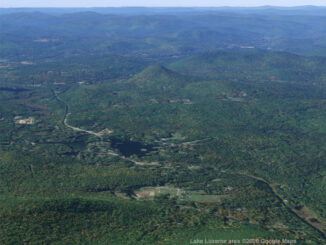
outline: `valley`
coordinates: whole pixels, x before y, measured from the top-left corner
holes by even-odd
[[[247,241],[251,239],[295,241],[299,244],[326,244],[326,66],[325,9],[319,8],[318,15],[308,7],[296,9],[218,9],[131,8],[121,9],[63,9],[9,10],[0,9],[0,244],[188,244],[195,239]]]

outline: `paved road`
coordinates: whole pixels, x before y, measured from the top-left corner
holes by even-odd
[[[67,113],[65,116],[65,118],[63,122],[66,127],[70,128],[75,131],[84,132],[89,134],[94,135],[98,137],[101,137],[102,135],[102,133],[98,133],[90,130],[87,130],[72,126],[73,125],[68,124],[67,119],[68,121],[68,116],[72,113]]]
[[[52,88],[51,90],[57,101],[58,101],[63,104],[64,104],[65,108],[65,113],[62,123],[67,127],[75,131],[83,132],[100,137],[102,136],[102,133],[95,132],[90,130],[86,130],[81,128],[75,127],[71,125],[67,122],[68,120],[68,116],[72,114],[70,113],[69,112],[69,107],[58,95]]]
[[[56,99],[65,106],[65,114],[62,123],[67,127],[75,131],[82,132],[92,135],[94,135],[100,138],[101,138],[103,134],[89,130],[82,129],[71,125],[67,122],[68,120],[69,115],[71,115],[71,113],[69,113],[69,106],[59,97],[55,91],[51,89],[52,92]],[[153,163],[145,162],[140,162],[126,157],[114,152],[110,150],[108,150],[107,154],[110,155],[119,157],[123,159],[128,160],[132,162],[137,165],[143,165],[141,166],[148,165],[158,165],[158,163],[154,162]]]
[[[290,212],[299,218],[308,225],[317,231],[326,239],[326,235],[322,228],[321,230],[315,223],[314,223],[302,216],[295,210],[294,210],[288,206],[284,199],[279,195],[271,184],[262,178],[248,174],[239,172],[237,172],[237,174],[246,176],[262,182],[266,184],[270,187],[271,192],[287,207]],[[67,127],[75,131],[84,132],[101,138],[102,134],[89,130],[82,129],[71,125],[67,123],[68,117],[71,113],[69,113],[69,108],[67,104],[61,99],[58,97],[56,93],[52,90],[53,94],[55,95],[56,99],[65,105],[65,113],[63,121],[63,124]],[[143,162],[139,162],[129,158],[127,158],[111,151],[107,151],[109,155],[117,156],[126,160],[128,160],[138,165],[152,165],[151,163]],[[156,162],[155,165],[157,164]]]
[[[273,185],[264,179],[260,177],[254,176],[246,173],[240,172],[235,173],[241,175],[242,175],[262,182],[268,185],[272,193],[276,196],[278,200],[282,202],[288,210],[289,212],[296,216],[300,219],[305,223],[315,230],[325,239],[326,239],[326,234],[324,230],[324,226],[322,229],[321,227],[322,222],[318,221],[318,223],[316,223],[312,222],[296,210],[289,207],[287,202],[278,194]],[[317,220],[318,220],[317,217],[313,217]]]

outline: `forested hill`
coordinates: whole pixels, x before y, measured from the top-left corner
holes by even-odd
[[[165,90],[169,90],[177,88],[186,84],[187,80],[191,80],[191,77],[188,77],[168,69],[163,66],[157,65],[153,65],[155,66],[150,66],[145,69],[141,72],[137,74],[132,78],[130,80],[131,83],[135,83],[138,87],[147,89],[148,90],[154,90],[158,89]]]
[[[231,79],[244,82],[247,81],[254,81],[258,82],[267,81],[295,83],[308,84],[322,84],[326,85],[326,58],[322,57],[305,57],[283,52],[268,52],[260,50],[244,51],[232,52],[222,51],[194,56],[169,64],[169,68],[184,74],[204,77],[208,78]]]

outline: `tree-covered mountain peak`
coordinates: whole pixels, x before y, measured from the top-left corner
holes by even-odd
[[[168,69],[165,67],[161,65],[151,65],[143,70],[143,71],[139,73],[134,77],[137,79],[144,79],[144,80],[148,79],[167,78],[172,78],[176,76],[181,76],[178,73]]]
[[[186,82],[187,78],[187,77],[169,69],[161,65],[151,65],[143,70],[143,71],[137,74],[132,78],[128,82],[134,83],[139,87],[143,88],[147,87],[148,88],[158,89],[159,88],[173,88],[181,86]]]

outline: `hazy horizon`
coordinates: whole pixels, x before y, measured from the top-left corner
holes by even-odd
[[[2,0],[0,4],[0,8],[32,8],[43,7],[41,8],[54,7],[58,8],[63,7],[63,8],[76,7],[84,8],[97,7],[257,7],[264,6],[287,7],[310,6],[326,6],[326,0],[297,0],[293,1],[269,0],[253,0],[249,2],[242,0],[233,0],[229,1],[225,0],[220,1],[208,0],[197,1],[193,0],[188,1],[186,0],[167,0],[163,1],[157,0],[127,0],[122,2],[121,0],[114,0],[110,1],[100,0],[88,1],[90,0],[55,0],[57,1],[49,0],[28,0],[30,1],[22,0]]]

